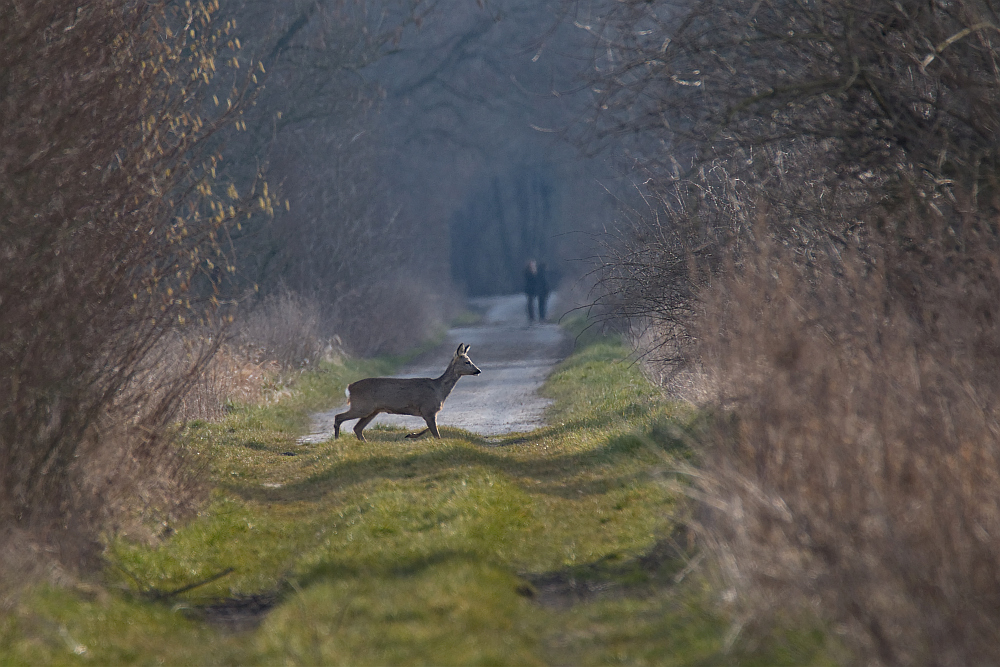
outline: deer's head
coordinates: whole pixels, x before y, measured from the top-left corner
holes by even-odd
[[[468,355],[470,347],[468,344],[460,344],[452,361],[452,366],[459,375],[479,375],[481,372],[479,368],[474,365]]]

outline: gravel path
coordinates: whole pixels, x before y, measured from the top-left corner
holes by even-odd
[[[557,363],[572,350],[572,339],[556,324],[527,324],[523,294],[472,299],[471,305],[485,314],[481,325],[455,328],[448,331],[446,341],[436,349],[420,357],[407,367],[396,377],[437,377],[443,372],[460,342],[471,345],[469,356],[482,371],[481,375],[461,378],[438,416],[438,425],[459,427],[486,436],[528,431],[543,425],[543,414],[550,401],[537,395],[537,391]],[[334,415],[346,409],[346,403],[338,409],[313,415],[312,433],[300,442],[322,442],[333,436]],[[382,414],[372,423],[395,426],[416,431],[425,428],[422,418]],[[353,421],[342,427],[342,434],[353,438]],[[553,294],[552,312],[561,312]]]

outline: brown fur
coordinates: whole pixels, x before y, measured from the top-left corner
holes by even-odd
[[[481,371],[473,364],[468,356],[469,345],[460,344],[455,355],[442,375],[437,378],[368,378],[352,383],[348,388],[349,410],[335,416],[335,438],[339,438],[341,423],[358,418],[354,431],[359,440],[364,441],[363,430],[380,412],[423,417],[428,428],[418,433],[407,434],[408,438],[419,437],[430,431],[435,438],[440,438],[436,423],[436,416],[460,377],[464,375],[478,375]]]

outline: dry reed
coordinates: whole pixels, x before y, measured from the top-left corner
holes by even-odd
[[[767,237],[739,264],[731,263],[704,293],[704,311],[698,325],[701,358],[720,392],[716,400],[728,409],[705,456],[702,489],[708,499],[702,530],[754,618],[776,609],[810,607],[845,631],[863,660],[870,663],[963,665],[1000,663],[1000,423],[1000,383],[994,371],[1000,361],[1000,276],[995,239],[969,226],[956,225],[968,247],[928,242],[918,254],[884,242],[872,260],[850,252],[835,260],[808,261]],[[896,232],[940,229],[946,222],[940,217],[896,225]]]

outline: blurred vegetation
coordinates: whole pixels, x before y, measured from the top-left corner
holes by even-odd
[[[613,2],[584,22],[594,36],[591,81],[596,97],[591,123],[581,127],[586,140],[627,152],[644,183],[602,253],[601,300],[610,316],[625,318],[644,358],[669,382],[686,373],[701,399],[725,415],[700,449],[699,487],[705,500],[700,533],[749,617],[766,629],[769,616],[815,610],[842,630],[856,664],[992,664],[1000,661],[1000,582],[996,413],[1000,392],[995,376],[1000,306],[996,271],[1000,105],[998,6],[991,2],[700,0],[685,2]]]
[[[306,1],[229,0],[220,10],[224,19],[232,21],[245,49],[252,50],[263,63],[262,85],[245,117],[246,131],[224,148],[231,159],[227,173],[239,182],[251,178],[258,165],[264,165],[282,203],[275,218],[234,230],[230,236],[238,263],[237,279],[248,294],[242,305],[246,311],[264,306],[267,299],[288,295],[311,304],[322,338],[339,337],[345,350],[357,355],[398,354],[428,337],[449,317],[452,307],[448,282],[439,278],[446,271],[435,248],[425,243],[430,221],[402,223],[397,185],[386,175],[382,165],[394,151],[384,138],[383,88],[368,72],[432,9],[418,0]]]
[[[369,144],[355,140],[366,134],[375,91],[349,74],[378,56],[399,29],[414,22],[416,6],[402,5],[391,23],[367,14],[364,6],[287,5],[280,14],[268,3],[243,3],[103,0],[83,7],[59,0],[6,3],[0,11],[0,139],[7,148],[0,160],[0,481],[0,531],[6,542],[0,588],[44,564],[30,556],[37,548],[65,568],[94,567],[100,531],[150,515],[178,518],[194,511],[205,488],[184,451],[173,446],[178,420],[218,417],[229,400],[275,401],[296,372],[351,353],[402,352],[439,334],[450,305],[447,285],[435,290],[398,260],[407,235],[393,228]],[[292,179],[293,172],[342,189],[334,193]],[[317,220],[335,220],[343,229],[315,229]],[[307,191],[329,206],[317,210],[304,198]],[[300,151],[304,131],[319,152]]]
[[[185,505],[183,466],[169,447],[169,428],[183,394],[219,345],[218,329],[230,317],[219,297],[223,283],[236,270],[227,234],[250,218],[271,213],[274,203],[258,174],[240,189],[217,174],[224,158],[212,147],[216,139],[240,127],[257,61],[240,52],[229,23],[214,23],[218,3],[135,3],[110,0],[82,7],[58,0],[6,3],[0,11],[0,141],[6,146],[0,167],[0,304],[0,529],[39,541],[66,563],[80,563],[92,555],[93,533],[123,508],[140,502]],[[185,327],[199,332],[171,369],[161,365],[162,355],[174,333]],[[211,82],[226,91],[226,105],[205,104]]]

